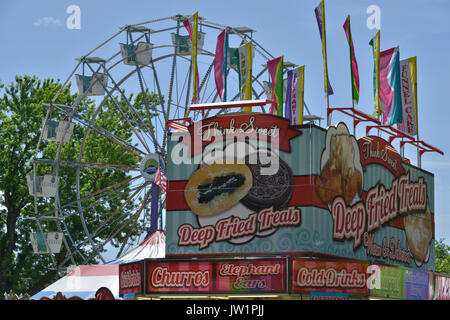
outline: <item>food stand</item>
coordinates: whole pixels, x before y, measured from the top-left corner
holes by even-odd
[[[343,122],[325,129],[314,124],[291,125],[289,119],[266,113],[237,112],[222,114],[195,122],[173,121],[167,125],[178,129],[170,134],[167,152],[166,259],[140,261],[134,265],[121,265],[119,270],[133,268],[140,271],[134,286],[120,287],[121,293],[132,292],[139,298],[217,298],[344,299],[392,298],[405,299],[430,299],[428,284],[432,282],[434,267],[434,175],[406,161],[390,142],[377,135],[368,135],[357,139]],[[190,108],[227,108],[226,103]],[[240,107],[235,102],[231,107]]]

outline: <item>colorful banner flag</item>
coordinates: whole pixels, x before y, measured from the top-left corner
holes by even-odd
[[[398,123],[397,126],[398,129],[412,136],[416,135],[416,118],[415,95],[413,89],[412,79],[410,69],[410,59],[405,59],[400,61],[401,88],[402,110],[402,123]]]
[[[416,135],[418,136],[419,135],[418,124],[418,114],[417,93],[417,57],[416,56],[408,58],[409,64],[409,68],[411,80],[412,89],[414,98],[414,107],[416,131]]]
[[[183,23],[189,34],[191,40],[192,46],[192,63],[193,85],[193,96],[192,103],[198,103],[199,91],[199,79],[197,63],[197,53],[198,31],[198,11],[191,16],[187,19],[183,21]]]
[[[356,59],[354,52],[353,40],[352,39],[350,23],[350,16],[349,14],[343,26],[344,29],[346,34],[349,46],[350,55],[351,73],[352,98],[355,103],[357,104],[359,100],[359,76],[358,67]]]
[[[283,60],[283,56],[267,61],[267,66],[272,82],[272,103],[268,112],[272,114],[276,114],[279,116],[283,117],[283,93],[284,89],[283,82],[283,71],[284,65]]]
[[[228,38],[228,34],[225,28],[217,38],[216,50],[214,63],[215,81],[216,86],[218,94],[222,102],[226,101],[226,82],[227,72]]]
[[[315,13],[320,34],[322,43],[322,51],[324,63],[324,91],[327,96],[334,93],[330,83],[329,83],[327,63],[326,37],[325,14],[324,0],[322,0],[319,5],[315,9]]]
[[[241,100],[252,100],[252,74],[253,54],[253,50],[251,42],[246,42],[243,46],[239,47],[239,62],[240,84]],[[244,107],[242,111],[252,111],[251,107]]]
[[[381,108],[383,110],[383,124],[387,125],[391,125],[402,122],[402,113],[400,68],[399,47],[396,47],[380,52],[380,94]]]
[[[304,89],[304,70],[305,66],[304,65],[292,70],[287,71],[287,88],[286,92],[285,113],[285,118],[290,119],[292,125],[303,124],[303,111]]]
[[[374,98],[375,106],[375,116],[378,117],[380,116],[382,112],[380,102],[380,30],[378,30],[375,36],[371,39],[369,43],[372,47],[373,51],[374,66],[373,77]]]

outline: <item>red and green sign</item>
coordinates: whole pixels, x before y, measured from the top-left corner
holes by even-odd
[[[327,261],[308,259],[293,259],[292,270],[292,292],[339,292],[363,294],[368,294],[367,279],[367,271],[368,263],[347,262],[333,261]]]
[[[146,292],[150,294],[153,293],[185,293],[281,293],[287,291],[287,270],[286,259],[282,258],[280,259],[247,259],[213,260],[185,261],[146,261],[147,274],[146,277]]]
[[[229,260],[216,262],[216,277],[215,286],[217,292],[238,292],[259,293],[263,292],[270,293],[284,292],[287,290],[286,285],[286,259],[274,259],[254,260],[250,259],[248,260]]]
[[[196,293],[213,291],[213,264],[209,261],[189,261],[169,262],[146,262],[146,266],[147,270],[146,275],[146,293],[167,292],[187,292]]]
[[[144,274],[143,261],[137,262],[119,265],[119,295],[122,296],[128,294],[139,294],[143,293],[143,284]]]

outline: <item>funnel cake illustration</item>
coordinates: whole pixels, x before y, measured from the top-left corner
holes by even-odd
[[[192,175],[185,188],[185,198],[187,203],[193,212],[200,216],[207,216],[216,214],[229,208],[235,204],[247,194],[252,185],[252,175],[246,164],[236,159],[226,159],[226,162],[222,164],[215,164],[205,165],[201,167]]]
[[[320,175],[316,177],[315,183],[316,187],[316,192],[321,201],[330,205],[337,196],[341,196],[348,205],[361,194],[362,188],[363,173],[360,161],[360,157],[358,145],[356,139],[350,135],[348,129],[344,123],[340,123],[335,127],[330,127],[327,132],[325,149],[322,154],[321,161],[321,171]]]

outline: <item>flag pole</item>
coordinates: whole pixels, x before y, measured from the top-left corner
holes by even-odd
[[[327,126],[328,128],[331,124],[331,119],[329,111],[329,96],[327,91],[326,95],[327,101]]]
[[[321,0],[319,4],[315,9],[315,13],[318,25],[320,35],[322,44],[322,50],[324,69],[324,90],[326,95],[327,101],[327,126],[331,125],[330,109],[329,96],[329,88],[328,73],[327,60],[326,41],[326,37],[325,14],[325,9],[324,0]]]

